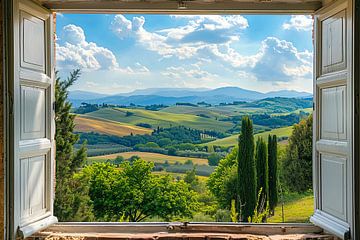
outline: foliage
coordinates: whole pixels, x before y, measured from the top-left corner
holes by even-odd
[[[231,222],[231,220],[230,211],[226,209],[218,209],[215,214],[215,221],[218,222]]]
[[[195,191],[198,190],[199,184],[199,179],[196,175],[196,167],[193,167],[193,169],[189,171],[186,172],[184,179],[185,182],[190,185],[191,189]]]
[[[282,179],[290,191],[304,192],[312,188],[312,125],[312,114],[306,119],[302,120],[299,124],[294,125],[294,129],[292,134],[289,139],[289,145],[287,146],[286,155],[285,159],[282,165]]]
[[[208,180],[207,185],[210,191],[216,198],[221,208],[226,209],[230,209],[231,200],[236,199],[237,187],[237,162],[238,148],[234,148],[224,159],[220,160],[219,165],[215,168],[214,172],[210,175]]]
[[[232,200],[231,201],[231,206],[230,213],[231,221],[234,222],[238,222],[238,214],[236,210],[236,200],[234,199]]]
[[[90,185],[89,193],[94,206],[94,211],[96,218],[102,221],[119,221],[123,216],[130,221],[134,222],[141,221],[149,217],[153,217],[157,216],[169,221],[175,216],[192,216],[198,205],[194,191],[190,190],[189,185],[183,181],[173,181],[171,176],[167,175],[155,175],[151,173],[153,167],[153,163],[149,163],[143,160],[139,159],[132,163],[126,162],[122,163],[119,169],[113,165],[106,163],[97,163],[87,167],[82,170],[83,176],[87,177]]]
[[[246,222],[250,216],[251,218],[256,204],[256,174],[254,154],[254,143],[253,128],[251,120],[247,117],[243,117],[241,131],[239,138],[239,147],[237,160],[238,162],[238,194],[237,198],[238,202],[237,205],[239,208],[239,213],[240,220]]]
[[[208,164],[211,166],[217,166],[222,157],[222,156],[216,153],[211,153],[208,157]]]
[[[274,210],[278,202],[278,193],[277,182],[278,178],[277,167],[277,139],[276,135],[271,136],[270,134],[268,137],[268,184],[269,190],[268,188],[269,198],[269,207],[272,213]]]
[[[256,170],[257,186],[256,191],[261,193],[259,197],[260,197],[261,201],[267,201],[268,199],[268,179],[269,181],[268,174],[268,168],[267,153],[267,149],[266,144],[262,137],[257,138],[256,147],[256,152],[255,156],[256,162]]]
[[[254,209],[254,213],[252,217],[248,217],[248,222],[257,223],[261,223],[265,221],[270,212],[269,206],[269,202],[264,198],[262,197],[263,193],[262,194],[263,190],[261,187],[258,192],[257,198],[256,205]]]
[[[80,76],[80,70],[74,70],[67,79],[63,81],[58,77],[56,78],[55,89],[55,117],[56,131],[55,135],[56,149],[56,182],[54,208],[54,214],[58,217],[60,221],[92,221],[92,213],[90,200],[87,196],[88,189],[82,185],[83,178],[78,178],[73,176],[84,163],[86,159],[86,148],[83,144],[78,151],[74,151],[74,144],[78,143],[79,136],[73,132],[75,126],[74,121],[75,116],[70,113],[71,107],[71,103],[67,100],[68,94],[68,89]]]
[[[78,114],[83,114],[91,112],[97,111],[99,108],[98,104],[94,104],[84,103],[84,102],[77,108],[76,108],[74,112]]]

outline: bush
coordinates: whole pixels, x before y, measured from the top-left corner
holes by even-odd
[[[282,164],[282,180],[287,188],[291,191],[300,192],[298,193],[304,192],[312,188],[312,121],[312,114],[306,119],[302,120],[299,124],[294,125],[294,129],[292,134],[289,139],[289,144],[287,147],[284,161]]]

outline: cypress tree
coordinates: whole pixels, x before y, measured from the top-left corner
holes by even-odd
[[[259,199],[260,199],[260,204],[263,200],[265,204],[268,199],[268,168],[267,153],[266,144],[262,137],[257,138],[256,147],[256,153],[255,157],[256,161],[257,183],[257,194],[262,189],[261,195]]]
[[[92,207],[87,193],[88,189],[86,183],[81,183],[81,179],[76,179],[75,174],[84,163],[87,157],[87,150],[84,144],[78,151],[75,151],[74,146],[78,141],[79,137],[77,134],[73,133],[75,125],[74,121],[75,115],[71,113],[71,104],[68,100],[68,88],[80,77],[80,70],[74,70],[67,80],[61,80],[58,76],[55,85],[55,117],[56,131],[55,135],[56,147],[56,182],[54,208],[55,215],[59,218],[60,221],[93,221]]]
[[[238,201],[237,207],[239,208],[240,221],[247,222],[249,217],[252,217],[256,206],[256,175],[254,153],[254,142],[252,121],[247,117],[243,117],[242,122],[241,130],[239,138],[239,147],[237,159],[238,163]]]
[[[268,171],[269,177],[269,207],[271,212],[273,213],[278,201],[277,179],[278,178],[277,167],[277,137],[278,136],[274,135],[273,136],[269,135],[268,138],[268,165],[269,173]]]

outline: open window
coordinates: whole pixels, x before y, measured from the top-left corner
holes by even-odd
[[[10,120],[10,136],[9,213],[8,239],[14,239],[18,236],[26,237],[56,222],[57,218],[53,214],[54,176],[54,146],[54,72],[53,19],[51,11],[30,0],[12,0],[11,24],[12,34],[11,38],[10,79],[9,83],[11,111],[9,116]],[[315,108],[314,117],[314,186],[316,211],[310,221],[343,239],[353,239],[357,238],[354,226],[355,198],[354,178],[354,108],[353,53],[353,0],[338,0],[315,13],[315,43],[314,104]],[[92,1],[92,11],[97,12],[94,8],[96,1]],[[54,7],[63,8],[59,2]],[[82,9],[76,3],[73,8]],[[221,5],[217,11],[221,11]],[[256,12],[256,8],[250,11]]]

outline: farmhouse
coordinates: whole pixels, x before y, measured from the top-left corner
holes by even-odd
[[[359,93],[359,59],[360,41],[359,37],[360,2],[356,0],[145,0],[0,0],[1,16],[0,48],[2,56],[1,60],[0,103],[0,205],[0,238],[5,239],[95,239],[336,239],[360,239],[360,224]],[[313,14],[315,29],[313,34],[315,50],[314,59],[314,143],[313,158],[315,206],[315,212],[311,219],[312,225],[302,225],[290,224],[286,225],[166,223],[123,224],[117,223],[58,223],[53,213],[55,148],[54,135],[54,69],[55,59],[54,50],[56,19],[56,12],[81,13],[155,13],[178,14],[239,14],[243,13],[260,14]]]

